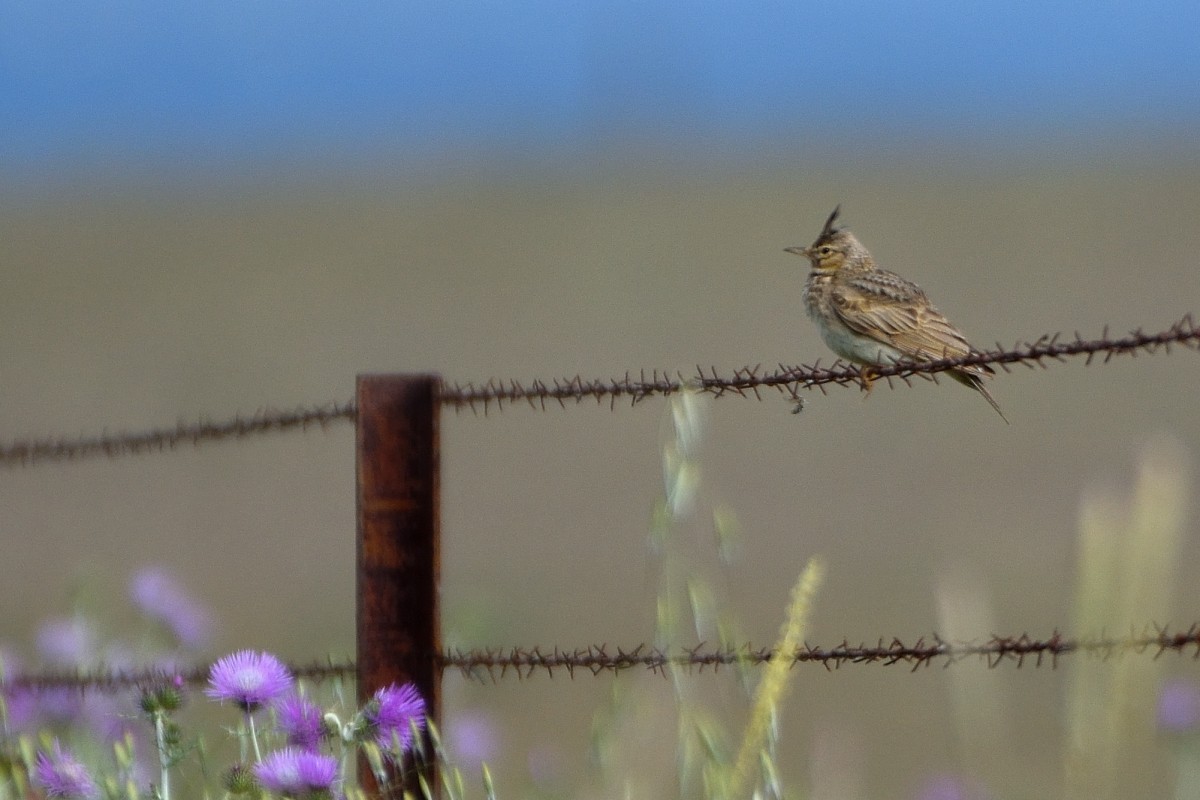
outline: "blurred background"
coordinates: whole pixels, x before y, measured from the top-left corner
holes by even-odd
[[[629,371],[833,361],[799,305],[807,266],[782,248],[812,241],[833,205],[884,266],[917,281],[979,347],[1053,334],[1159,329],[1200,308],[1200,7],[1192,3],[682,3],[676,2],[182,3],[9,1],[0,16],[0,439],[99,433],[351,399],[356,372],[435,370],[451,381],[620,376]],[[701,518],[687,545],[692,561],[709,564],[721,603],[759,646],[774,639],[792,582],[814,554],[829,564],[808,637],[814,643],[917,637],[958,625],[962,635],[1074,632],[1080,497],[1111,496],[1114,530],[1148,440],[1172,451],[1187,495],[1197,488],[1185,465],[1200,443],[1195,352],[1012,372],[991,384],[1012,425],[955,384],[814,393],[800,416],[782,398],[705,400],[704,497],[736,512],[741,534],[733,563],[721,566]],[[140,457],[3,470],[0,487],[6,580],[0,582],[0,640],[37,663],[32,641],[44,618],[121,604],[125,580],[144,565],[165,566],[211,607],[217,630],[200,657],[252,646],[300,660],[353,654],[354,462],[352,426]],[[447,641],[460,646],[635,644],[652,639],[662,562],[647,546],[652,510],[661,493],[666,401],[446,416],[443,423],[444,599]],[[996,669],[972,661],[946,669],[800,667],[780,728],[783,779],[814,797],[925,797],[956,780],[985,798],[1053,795],[1063,773],[1069,669]],[[615,691],[638,694],[670,720],[670,684],[631,674],[477,685],[446,676],[447,728],[493,763],[501,796],[609,796],[588,752],[594,713]],[[1168,596],[1167,624],[1200,620],[1200,589],[1172,572],[1200,555],[1190,513],[1174,560],[1148,577]],[[674,728],[637,725],[641,780],[672,786]],[[1133,768],[1145,797],[1166,792],[1165,744]],[[1167,657],[1144,668],[1197,679],[1195,661]],[[696,690],[727,691],[728,675],[703,674]],[[971,724],[962,707],[997,711]],[[1151,620],[1112,619],[1111,631]]]

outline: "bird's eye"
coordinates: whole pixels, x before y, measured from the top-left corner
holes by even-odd
[[[818,250],[819,254],[823,256],[827,256],[831,255],[833,251],[830,246],[823,246]]]

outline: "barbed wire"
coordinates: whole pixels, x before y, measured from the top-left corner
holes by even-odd
[[[63,436],[33,440],[16,440],[0,448],[0,465],[31,465],[40,462],[82,459],[97,456],[115,457],[173,450],[183,443],[198,446],[203,443],[246,438],[265,433],[326,427],[335,422],[353,420],[357,412],[355,404],[351,402],[299,408],[287,411],[265,408],[249,416],[238,415],[223,421],[213,421],[203,418],[195,422],[181,422],[172,428],[157,428],[135,433],[106,434],[73,438]]]
[[[914,671],[937,662],[947,667],[974,656],[992,669],[1004,664],[1058,667],[1059,657],[1080,653],[1106,659],[1128,654],[1145,655],[1157,658],[1170,651],[1200,659],[1200,622],[1182,631],[1152,624],[1126,637],[1068,638],[1055,629],[1047,638],[993,635],[981,641],[950,642],[935,634],[908,643],[898,638],[854,645],[846,641],[829,648],[806,644],[790,656],[794,664],[820,664],[830,671],[848,665],[906,665]],[[697,673],[736,665],[760,666],[780,657],[772,648],[696,646],[692,648],[665,649],[642,644],[630,649],[601,644],[566,650],[557,647],[450,649],[434,656],[441,669],[456,669],[467,679],[496,682],[510,676],[523,680],[544,672],[548,677],[564,671],[573,679],[577,671],[598,675],[643,668],[661,676],[674,667]],[[67,689],[113,693],[130,688],[145,688],[176,681],[197,686],[208,681],[210,664],[175,668],[156,667],[137,670],[33,673],[11,676],[0,682],[0,692],[10,694],[17,691]],[[355,677],[355,663],[350,661],[287,665],[296,677],[319,681]]]
[[[1142,633],[1123,638],[1066,639],[1058,630],[1043,640],[1024,634],[1017,636],[991,636],[981,642],[950,642],[935,634],[907,643],[897,638],[853,645],[847,641],[830,648],[806,644],[790,656],[794,664],[817,663],[832,671],[848,664],[909,665],[913,671],[939,661],[946,667],[973,656],[984,660],[989,668],[1012,662],[1019,668],[1028,664],[1056,667],[1060,656],[1081,653],[1107,658],[1127,653],[1150,654],[1156,658],[1171,650],[1181,654],[1194,647],[1193,658],[1200,658],[1200,622],[1179,633],[1152,624]],[[572,678],[577,669],[597,674],[643,667],[659,675],[674,667],[700,671],[736,665],[761,666],[780,656],[775,650],[744,645],[737,648],[708,648],[702,644],[694,648],[671,651],[645,645],[612,653],[606,645],[595,645],[570,651],[514,648],[508,650],[450,651],[440,659],[444,668],[456,668],[468,678],[496,680],[512,673],[520,680],[544,671],[552,677],[556,671],[566,671]]]
[[[1162,331],[1147,334],[1141,327],[1118,339],[1111,339],[1107,325],[1098,339],[1085,340],[1077,331],[1071,340],[1060,334],[1048,334],[1006,350],[999,342],[993,350],[977,351],[965,356],[876,367],[865,369],[839,360],[824,368],[819,361],[812,365],[789,366],[780,364],[773,370],[760,365],[739,368],[727,375],[698,365],[694,376],[655,370],[647,378],[644,370],[636,380],[630,373],[621,379],[587,380],[577,377],[527,383],[491,380],[484,384],[445,384],[440,395],[446,406],[488,412],[493,405],[502,409],[505,404],[524,403],[542,411],[549,405],[565,406],[569,399],[577,403],[591,399],[614,407],[618,400],[629,398],[631,405],[649,397],[674,394],[688,387],[719,397],[730,394],[762,400],[761,389],[774,389],[799,402],[801,390],[824,389],[828,385],[857,386],[865,390],[882,380],[894,389],[894,380],[909,386],[914,376],[934,379],[937,373],[970,365],[997,366],[1008,373],[1012,364],[1046,368],[1050,362],[1065,362],[1069,357],[1086,356],[1085,365],[1091,365],[1099,354],[1106,364],[1116,355],[1170,353],[1172,344],[1200,350],[1200,329],[1190,312]]]
[[[196,686],[208,683],[211,664],[181,666],[154,666],[134,669],[102,670],[56,670],[10,675],[0,682],[0,692],[7,696],[23,691],[51,691],[64,689],[113,693],[132,688],[156,687],[168,683]],[[290,663],[287,667],[294,677],[318,682],[338,678],[354,678],[356,674],[355,662],[348,660],[331,662]]]
[[[1104,364],[1117,355],[1171,353],[1172,344],[1200,350],[1200,328],[1189,313],[1162,331],[1147,334],[1140,328],[1113,340],[1106,325],[1099,339],[1085,340],[1077,331],[1071,340],[1052,333],[1006,350],[998,343],[995,349],[958,357],[864,369],[838,360],[826,368],[819,364],[765,368],[761,364],[739,368],[726,375],[698,365],[694,376],[660,369],[613,379],[560,378],[525,382],[493,379],[481,384],[443,382],[439,391],[442,406],[485,414],[512,404],[525,404],[544,411],[548,405],[607,400],[610,408],[626,398],[633,405],[652,396],[668,396],[689,388],[718,397],[729,395],[762,399],[761,389],[775,390],[800,403],[802,391],[816,389],[825,394],[827,385],[856,386],[867,389],[882,382],[893,388],[899,383],[910,385],[914,377],[935,380],[938,373],[969,365],[995,366],[1007,372],[1017,363],[1034,369],[1082,355],[1089,366],[1102,354]],[[202,420],[139,432],[77,437],[64,436],[14,440],[0,447],[0,465],[11,466],[103,456],[112,457],[169,451],[181,445],[238,440],[266,433],[326,427],[335,422],[353,420],[357,415],[356,403],[350,402],[301,407],[288,411],[268,409],[222,421]]]

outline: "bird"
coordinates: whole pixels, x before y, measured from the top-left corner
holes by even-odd
[[[806,257],[812,266],[802,295],[807,313],[815,323],[825,343],[841,357],[868,368],[863,375],[870,389],[869,367],[961,357],[977,353],[965,337],[930,301],[919,285],[878,266],[870,252],[848,229],[835,226],[841,210],[840,203],[831,213],[816,240],[810,245],[784,248],[786,252]],[[946,371],[955,380],[979,392],[1005,422],[1009,422],[983,381],[995,373],[989,366],[971,364]]]

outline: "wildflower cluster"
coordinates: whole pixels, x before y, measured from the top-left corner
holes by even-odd
[[[246,650],[222,658],[212,666],[206,695],[215,700],[233,705],[243,712],[243,731],[254,754],[253,781],[247,780],[244,765],[238,764],[227,777],[226,786],[235,794],[235,787],[245,787],[241,793],[252,794],[258,787],[283,797],[301,800],[342,797],[347,757],[356,745],[371,742],[393,762],[399,762],[412,747],[415,733],[425,727],[425,703],[413,685],[390,686],[378,691],[367,704],[344,725],[334,712],[326,713],[299,689],[285,664],[269,653]],[[287,745],[263,755],[255,714],[272,711],[276,731]],[[248,756],[243,747],[243,762]],[[385,771],[376,773],[386,779]]]
[[[130,584],[130,600],[152,625],[155,639],[162,642],[152,655],[134,661],[132,645],[104,644],[96,626],[81,615],[53,620],[40,629],[37,640],[41,660],[53,669],[79,671],[144,668],[147,657],[158,675],[125,696],[34,686],[12,681],[23,673],[19,659],[0,650],[0,796],[84,800],[142,797],[170,800],[180,769],[199,769],[201,774],[212,774],[208,760],[211,749],[196,735],[188,733],[179,713],[187,706],[186,686],[175,665],[196,660],[192,649],[207,636],[209,615],[166,572],[153,568],[136,574]],[[223,787],[228,797],[337,800],[355,792],[347,774],[363,751],[382,787],[407,763],[405,756],[426,746],[421,733],[427,729],[425,702],[413,685],[392,685],[379,690],[362,709],[352,710],[345,723],[337,716],[341,707],[297,680],[283,661],[268,652],[244,650],[222,657],[211,666],[203,695],[218,704],[232,706],[241,716],[235,731],[239,751],[236,763],[223,771]]]
[[[387,762],[398,765],[413,749],[426,725],[424,700],[411,684],[381,688],[362,709],[343,724],[334,712],[324,712],[300,687],[284,663],[272,654],[247,650],[228,655],[212,665],[205,695],[216,701],[233,705],[242,713],[242,724],[238,732],[242,747],[241,759],[225,772],[224,787],[230,795],[258,798],[266,794],[291,800],[335,800],[345,797],[346,769],[358,747],[368,747],[368,760],[380,753]],[[171,770],[185,755],[181,734],[171,715],[182,706],[182,683],[176,678],[142,690],[140,704],[143,713],[150,721],[159,763],[159,781],[150,788],[150,795],[169,800]],[[75,800],[98,800],[118,794],[116,783],[102,784],[71,750],[55,738],[38,752],[32,778],[48,797]],[[376,768],[377,779],[386,783],[388,771]],[[134,783],[134,790],[141,794],[148,788]],[[264,744],[276,741],[281,745],[273,750]]]

